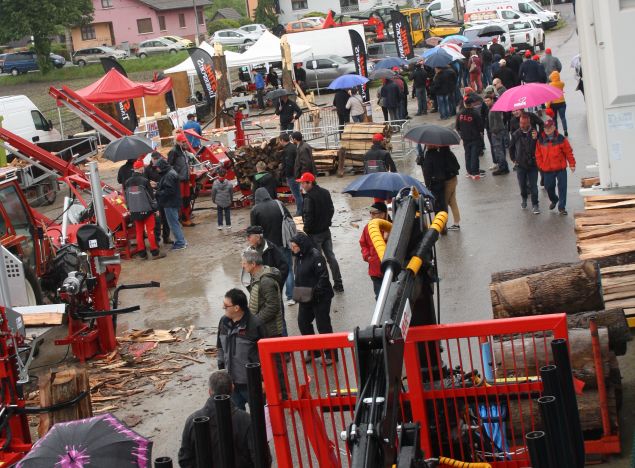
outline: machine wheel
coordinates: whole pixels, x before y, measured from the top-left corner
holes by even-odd
[[[37,277],[33,271],[29,268],[25,266],[24,268],[24,272],[26,283],[26,289],[28,305],[30,306],[39,305],[43,304],[43,295],[41,287]]]
[[[11,75],[16,76],[18,76],[20,73],[18,69],[14,68],[11,71]]]

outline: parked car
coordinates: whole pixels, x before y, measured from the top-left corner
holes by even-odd
[[[325,22],[325,18],[317,16],[313,17],[307,17],[302,19],[303,21],[307,21],[314,24],[316,26],[317,26],[321,27]]]
[[[165,39],[173,43],[175,43],[182,44],[184,48],[194,47],[194,42],[188,39],[183,38],[179,36],[169,35],[165,36],[162,36],[162,39]]]
[[[307,84],[309,88],[326,87],[336,78],[345,74],[355,73],[355,66],[353,62],[336,55],[325,55],[314,57],[304,61],[303,66],[307,73]]]
[[[488,46],[492,44],[492,38],[497,37],[499,42],[507,52],[512,44],[509,29],[509,24],[505,22],[482,21],[472,23],[463,31],[463,35],[469,38],[470,43],[481,46],[488,45]],[[505,31],[502,35],[487,37],[479,37],[478,35],[482,30],[484,28],[490,25],[496,25],[501,27]]]
[[[115,49],[105,46],[98,46],[96,47],[81,49],[75,52],[72,58],[73,63],[81,67],[85,66],[88,63],[98,63],[101,58],[125,59],[129,56],[127,52],[123,50]]]
[[[545,45],[545,34],[542,28],[534,21],[529,20],[527,21],[520,21],[509,24],[509,27],[511,39],[511,43],[515,48],[520,50],[523,49],[531,50],[533,52],[538,48],[544,51]]]
[[[217,42],[224,45],[236,45],[252,43],[256,41],[255,37],[243,31],[235,29],[225,29],[223,30],[219,30],[215,32],[208,42],[212,43]]]
[[[384,58],[391,57],[399,57],[397,47],[394,41],[389,42],[380,42],[369,44],[367,46],[367,55],[370,61],[375,61],[380,60]]]
[[[261,24],[250,24],[242,26],[238,29],[256,38],[259,38],[264,32],[268,31],[267,27],[265,25]]]
[[[0,56],[0,73],[10,73],[15,76],[32,71],[39,70],[39,66],[37,62],[37,57],[35,53],[30,51],[28,52],[24,52],[10,53]],[[66,61],[64,57],[50,53],[49,59],[55,68],[61,68],[65,65]]]
[[[291,33],[309,31],[318,29],[322,29],[322,25],[317,23],[313,21],[310,21],[306,19],[301,20],[293,21],[286,24],[285,28],[287,33]]]
[[[184,48],[183,44],[171,42],[169,40],[161,38],[156,39],[147,40],[140,43],[136,55],[140,58],[144,58],[149,55],[153,55],[165,53],[176,53]]]
[[[499,21],[512,22],[517,21],[534,20],[540,25],[541,21],[538,15],[521,13],[512,9],[500,9],[496,10],[480,10],[467,13],[464,14],[464,23],[469,24],[485,21],[492,21],[494,22]]]

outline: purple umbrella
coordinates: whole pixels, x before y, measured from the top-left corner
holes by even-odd
[[[133,431],[110,413],[85,419],[55,424],[43,438],[37,441],[30,452],[17,464],[17,468],[81,468],[104,467],[127,468],[151,468],[151,456],[152,442]]]

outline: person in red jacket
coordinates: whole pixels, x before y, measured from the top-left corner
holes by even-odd
[[[366,225],[363,230],[362,234],[359,241],[361,249],[363,260],[369,264],[368,269],[368,273],[371,279],[376,299],[377,299],[382,283],[383,273],[381,270],[381,262],[368,232],[368,225]],[[389,220],[387,205],[382,202],[376,202],[369,208],[371,219],[380,219]]]
[[[544,126],[544,130],[539,136],[536,146],[536,161],[539,168],[544,173],[544,186],[547,191],[551,203],[548,209],[553,210],[557,204],[560,215],[567,215],[566,206],[567,178],[566,168],[568,164],[572,174],[575,170],[576,163],[572,149],[567,138],[557,132],[554,119],[546,119]],[[556,195],[556,185],[557,183],[558,195]]]

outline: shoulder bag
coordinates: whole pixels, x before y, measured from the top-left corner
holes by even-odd
[[[282,237],[282,247],[290,249],[290,244],[291,240],[297,233],[297,228],[293,219],[289,216],[285,214],[282,203],[278,199],[277,202],[282,215],[282,223],[281,227]]]

